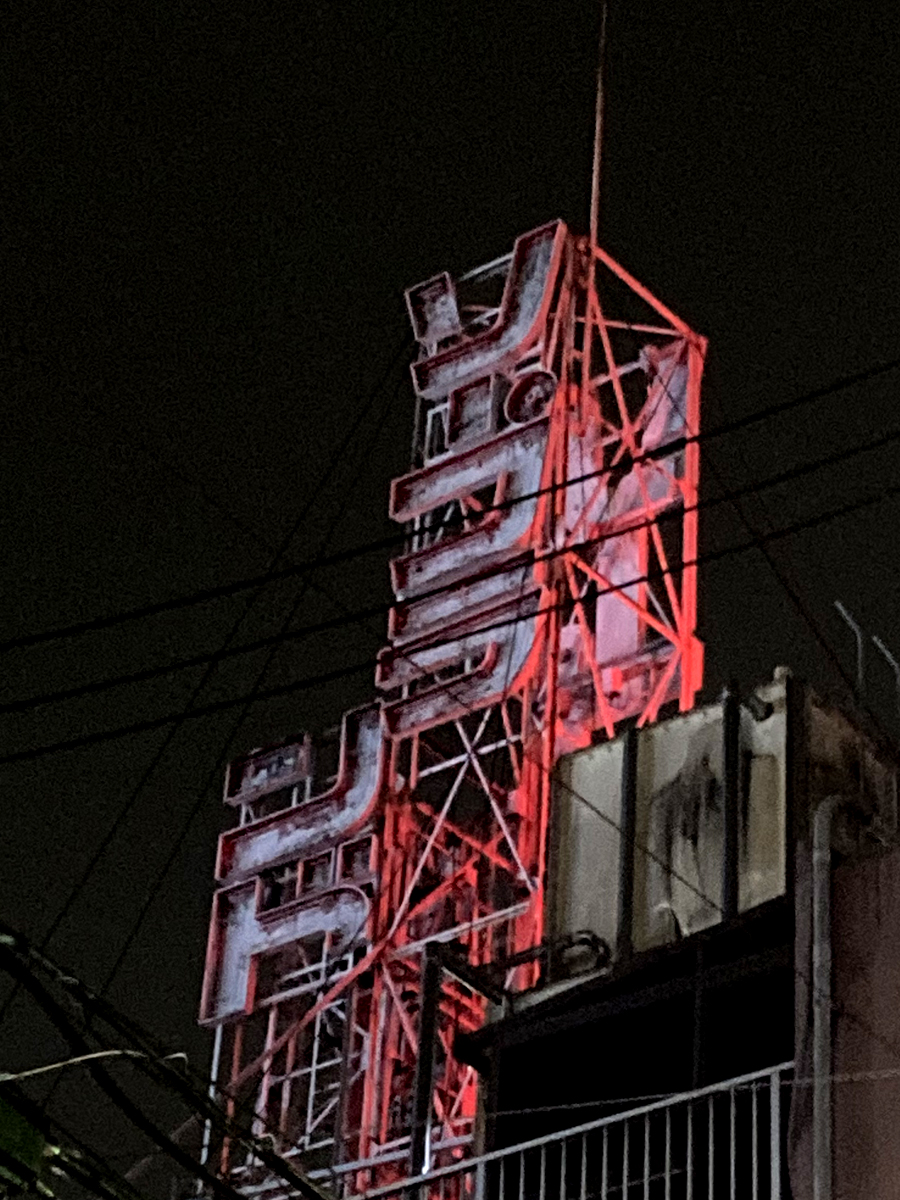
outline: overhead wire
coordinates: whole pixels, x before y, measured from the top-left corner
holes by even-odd
[[[707,902],[713,904],[714,907],[718,907],[712,899],[700,891],[690,880],[679,876],[666,861],[653,854],[647,847],[639,846],[639,850],[643,851],[672,877],[678,879],[691,890],[695,892]],[[585,804],[600,817],[615,827],[616,823],[584,797],[556,776],[554,776],[554,782],[559,783],[578,800]]]
[[[172,1066],[173,1055],[157,1037],[143,1028],[135,1019],[122,1013],[103,995],[92,990],[70,972],[61,968],[3,921],[0,928],[0,964],[12,973],[26,973],[36,986],[34,990],[46,1014],[70,1043],[89,1034],[100,1041],[94,1026],[100,1021],[131,1044],[134,1065],[149,1078],[178,1096],[194,1112],[213,1120],[219,1132],[238,1141],[243,1148],[256,1156],[308,1200],[328,1200],[317,1186],[291,1166],[263,1140],[215,1104],[208,1095],[207,1081],[192,1074],[186,1062],[183,1069]],[[62,989],[88,1019],[89,1030],[81,1030],[57,1019],[63,1011],[37,977],[39,972]],[[156,1130],[163,1136],[154,1139],[162,1153],[169,1153],[170,1136]],[[262,1120],[255,1113],[254,1122]]]
[[[115,1081],[105,1068],[94,1062],[88,1069],[101,1088],[139,1130],[166,1150],[176,1162],[194,1176],[203,1180],[219,1200],[238,1200],[239,1194],[232,1186],[199,1166],[184,1149],[173,1142],[159,1130],[140,1108]],[[33,973],[24,968],[7,943],[0,941],[0,963],[22,988],[28,991],[77,1053],[86,1054],[90,1052],[89,1044],[65,1009],[49,992]]]
[[[63,984],[85,1011],[101,1016],[115,1029],[129,1037],[139,1049],[142,1065],[164,1065],[171,1056],[152,1034],[143,1031],[134,1019],[119,1013],[115,1006],[86,987],[80,980],[57,967],[39,951],[35,956],[57,981]],[[588,1108],[623,1106],[669,1099],[678,1094],[670,1092],[598,1098],[593,1100],[495,1110],[485,1115],[497,1117],[536,1114],[557,1111],[578,1111]],[[900,1078],[900,1068],[875,1068],[870,1070],[830,1073],[829,1078],[836,1083],[875,1082]],[[150,1077],[175,1087],[181,1097],[189,1102],[202,1099],[208,1104],[201,1081],[192,1082],[179,1071],[162,1079],[157,1073]],[[817,1081],[795,1077],[781,1079],[781,1085],[793,1087],[812,1086]],[[254,1151],[271,1149],[251,1134],[238,1130],[239,1135],[250,1138],[249,1146]],[[123,1189],[113,1193],[120,1197],[123,1190],[133,1199],[138,1196],[129,1180],[125,1179]],[[16,950],[28,947],[25,939],[15,934]],[[900,1048],[880,1038],[899,1058]],[[227,1114],[219,1110],[220,1122],[227,1121]],[[743,1086],[748,1090],[755,1085],[751,1082]],[[14,939],[7,936],[7,944]]]
[[[17,1112],[44,1140],[43,1164],[34,1171],[33,1164],[23,1164],[18,1155],[9,1153],[10,1146],[4,1145],[0,1152],[0,1166],[6,1166],[12,1173],[30,1184],[28,1194],[51,1195],[46,1183],[47,1173],[62,1176],[87,1187],[90,1193],[100,1196],[105,1200],[146,1200],[137,1190],[113,1171],[108,1164],[60,1122],[46,1117],[19,1086],[10,1087],[11,1080],[4,1080],[0,1094],[4,1103]]]
[[[882,736],[889,742],[893,741],[878,714],[869,706],[856,681],[848,671],[796,586],[791,582],[786,573],[776,561],[767,547],[767,541],[772,540],[765,531],[759,531],[747,515],[739,494],[731,492],[728,499],[739,519],[754,540],[769,569],[812,634],[821,649],[829,659],[858,705]],[[713,461],[708,461],[707,467],[717,479],[721,487],[726,487],[722,474]],[[681,414],[688,428],[686,416],[675,398],[670,396],[673,404]],[[892,489],[884,489],[885,496]]]
[[[195,591],[185,595],[67,625],[22,635],[0,641],[0,653],[29,648],[43,643],[82,635],[228,597],[267,584],[276,583],[324,566],[340,565],[352,559],[405,544],[406,534],[398,533],[310,562],[303,562],[242,580]],[[688,437],[635,457],[633,463],[651,461],[690,444],[703,444],[746,428],[900,369],[900,357],[840,378],[826,385],[736,419],[725,425]],[[605,473],[599,470],[488,507],[485,511],[501,511],[569,486],[574,486]],[[211,500],[220,511],[229,511],[217,500]],[[228,520],[244,524],[229,514]]]
[[[234,744],[253,701],[278,649],[284,642],[284,633],[294,618],[305,596],[306,587],[300,589],[278,635],[272,641],[272,647],[237,720],[233,725],[218,757],[208,773],[174,839],[170,852],[157,871],[139,911],[131,925],[125,939],[100,988],[100,999],[105,996],[139,934],[158,895],[159,890],[181,851],[190,828],[202,809],[209,791],[218,780],[232,753]],[[374,438],[367,442],[366,450],[376,443],[388,417],[392,401],[396,395],[396,387],[393,393],[387,392],[384,404],[377,420]],[[320,549],[330,541],[344,513],[341,508],[321,539]],[[54,1093],[52,1088],[44,1103],[49,1104]],[[383,385],[383,381],[371,394],[375,397]]]
[[[382,636],[381,630],[373,631],[375,636],[380,643]],[[525,576],[525,572],[528,568],[527,562],[523,571],[523,586],[524,588]],[[610,502],[610,498],[607,498],[607,504],[607,509]],[[508,685],[508,682],[504,686],[504,693]],[[328,976],[327,975],[324,984],[327,984],[328,980]],[[355,941],[356,935],[354,935],[352,941]],[[660,401],[657,403],[661,402],[662,397],[660,397]],[[166,868],[162,874],[165,874]],[[189,823],[191,819],[189,816]],[[508,674],[506,679],[508,680]],[[361,932],[361,927],[360,930]],[[115,967],[114,970],[115,972]]]
[[[216,761],[212,766],[173,842],[172,848],[157,872],[138,913],[132,923],[127,936],[105,978],[101,988],[101,996],[105,996],[141,930],[162,884],[178,857],[190,828],[202,809],[210,789],[217,781],[232,752],[233,747],[250,707],[278,649],[283,643],[283,637],[279,636],[275,640],[242,710],[232,728]],[[389,415],[391,403],[396,394],[396,387],[393,393],[387,392],[384,404],[377,420],[374,438],[367,440],[366,450],[376,443]],[[282,626],[282,636],[293,620],[305,595],[306,588],[302,587],[295,598],[295,601]],[[320,549],[330,541],[343,515],[342,507],[337,513],[322,538]],[[373,391],[364,411],[368,410],[386,380],[386,377]],[[50,1103],[58,1080],[45,1101],[45,1105]]]
[[[145,917],[152,901],[152,891],[138,919],[137,923],[119,957],[114,965],[106,984],[103,989],[104,994],[109,981],[115,974],[128,948],[137,932],[137,930]],[[179,846],[186,830],[182,830],[182,833],[176,841],[176,847],[172,854],[160,873],[161,878],[157,878],[157,887],[171,866]],[[186,825],[189,826],[196,814],[196,805],[195,808],[188,816]],[[374,634],[380,643],[382,635],[380,630]],[[528,568],[527,563],[523,569],[523,588],[525,580],[525,574]],[[202,801],[203,795],[198,797],[198,806]],[[215,775],[219,772],[214,768],[213,775]],[[607,500],[607,508],[609,503],[609,497]]]
[[[299,640],[314,634],[342,628],[353,622],[387,615],[398,601],[391,601],[340,617],[335,617],[218,651],[193,656],[164,665],[67,688],[0,703],[0,716],[32,710],[43,705],[60,703],[102,693],[115,688],[143,683],[215,662],[220,663],[282,643]],[[900,427],[895,427],[867,440],[724,493],[703,498],[693,505],[684,506],[662,514],[653,521],[638,522],[597,535],[610,542],[658,523],[681,518],[683,514],[717,507],[751,495],[755,496],[831,466],[839,465],[861,455],[883,448],[900,440]],[[435,586],[415,596],[413,602],[418,603],[457,590],[458,583]],[[607,472],[597,471],[568,481],[555,489],[575,486]],[[327,559],[329,565],[346,560],[339,554]],[[313,559],[307,568],[311,573],[317,565]],[[503,505],[485,507],[486,514]],[[542,494],[549,494],[553,489],[545,488]]]
[[[201,680],[194,687],[184,709],[160,723],[156,722],[143,733],[166,728],[167,734],[147,765],[125,803],[121,805],[112,823],[61,906],[42,940],[42,947],[48,945],[91,878],[101,859],[124,823],[184,722],[195,716],[197,700],[215,672],[218,660],[212,659]],[[319,482],[298,514],[270,562],[270,568],[275,568],[288,551],[292,542],[318,499],[318,494],[329,482],[387,380],[398,365],[409,342],[408,337],[403,337],[384,370],[326,464]],[[262,591],[261,587],[250,599],[232,626],[223,648],[227,648]],[[0,1007],[0,1024],[4,1020],[17,994],[15,987]],[[298,601],[285,624],[286,629],[299,605]]]
[[[240,706],[249,698],[246,694],[238,697],[225,699],[192,709],[185,713],[175,713],[0,755],[0,765],[36,760],[48,755],[79,749],[132,735],[161,729],[179,720],[197,719]],[[877,493],[753,537],[746,541],[721,548],[708,550],[681,565],[698,566],[758,548],[761,543],[767,544],[857,513],[900,495],[900,484],[881,488]],[[253,696],[254,703],[277,698],[352,676],[377,665],[377,658],[373,657],[355,664],[258,691]],[[598,589],[598,597],[640,584],[654,582],[665,577],[669,572],[660,569],[634,577],[610,588]],[[478,628],[483,633],[517,624],[553,610],[553,606],[544,606],[535,613],[500,619]],[[555,555],[579,549],[578,545],[551,552]]]
[[[60,1165],[62,1172],[105,1200],[148,1200],[138,1188],[110,1165],[111,1155],[101,1156],[57,1118],[41,1114],[41,1119],[59,1142],[51,1161],[54,1166]]]
[[[190,828],[202,809],[209,791],[216,782],[231,756],[234,744],[265,677],[282,643],[282,637],[277,637],[254,681],[215,761],[208,772],[182,825],[177,832],[170,851],[157,871],[153,881],[117,955],[102,984],[101,995],[106,994],[135,941],[156,899],[160,887],[179,856]],[[405,346],[405,341],[391,361],[383,377],[369,395],[352,429],[354,437],[388,378]],[[295,596],[291,608],[282,622],[281,635],[290,627],[305,597],[309,581],[305,580]],[[330,541],[344,513],[342,506],[337,512],[321,540],[320,549]],[[300,523],[299,518],[288,537],[278,548],[276,558],[286,553]],[[391,396],[390,391],[378,422],[379,430],[387,418]],[[50,1104],[58,1080],[46,1099],[45,1104]],[[342,456],[348,446],[341,445]],[[338,456],[333,456],[332,464],[336,464]],[[0,1021],[4,1013],[0,1009]]]
[[[501,1117],[538,1114],[547,1112],[572,1111],[590,1108],[635,1105],[681,1098],[684,1092],[664,1092],[602,1098],[592,1100],[506,1109],[497,1109],[484,1113],[489,1117]],[[836,1084],[879,1082],[900,1079],[900,1067],[846,1072],[832,1072],[818,1079],[793,1076],[785,1076],[780,1081],[780,1086],[785,1088],[814,1087],[824,1078]],[[761,1081],[753,1080],[735,1085],[731,1090],[735,1093],[750,1092],[759,1087]],[[764,1086],[768,1088],[772,1085],[767,1077]]]
[[[659,864],[669,871],[675,877],[677,877],[677,872],[672,872],[670,866],[661,860],[659,860]],[[586,798],[578,796],[579,795],[568,787],[568,790],[575,794],[576,798],[581,799],[583,803],[587,803],[590,808],[594,809],[594,806],[589,804],[586,799]],[[691,882],[683,878],[682,882],[687,886],[693,890],[698,890],[692,886]],[[598,811],[598,815],[605,818],[607,816],[598,810],[594,811]],[[754,539],[755,542],[759,539]],[[703,898],[708,900],[710,898]],[[853,506],[850,507],[853,508]]]
[[[768,539],[772,535],[772,531],[765,534],[762,534],[752,527],[750,523],[744,517],[744,522],[746,527],[749,531],[754,541],[752,541],[752,545],[756,545],[760,544],[761,536]],[[676,872],[671,872],[671,866],[668,866],[668,864],[661,864],[666,866],[666,868],[670,873],[673,877],[677,877]],[[593,805],[590,805],[583,797],[577,796],[577,793],[575,793],[578,799],[584,800],[584,802],[588,803],[589,808],[593,808]],[[594,811],[598,811],[599,816],[606,816],[598,810],[594,809]],[[880,500],[884,496],[875,498]],[[705,898],[708,900],[710,898]],[[853,507],[856,508],[856,506]]]
[[[747,523],[747,527],[752,536],[754,534],[754,545],[759,545],[759,536],[758,531],[756,531]],[[67,635],[63,635],[55,634],[51,632],[51,633],[43,635],[38,635],[38,637],[46,637],[48,641],[55,636],[69,636]],[[770,532],[764,536],[768,537],[772,537],[785,536],[784,531],[780,531],[774,534]],[[0,762],[17,761],[15,757],[11,759],[6,759],[0,758]],[[221,661],[220,659],[216,659],[213,655],[211,659],[205,660],[209,662],[217,661]],[[87,632],[87,629],[85,623],[82,624],[81,632]],[[249,699],[254,699],[256,698],[254,694],[255,690],[251,691]],[[236,650],[235,653],[245,653],[250,652],[247,650]],[[8,643],[5,645],[0,645],[0,650],[6,649],[9,644]],[[39,698],[36,703],[44,703],[50,701],[44,701]],[[117,682],[112,682],[114,683],[107,685],[110,686],[118,686]],[[595,220],[592,215],[592,226],[596,225],[595,224]],[[18,711],[20,710],[14,709],[9,709],[5,711]],[[91,693],[85,692],[79,692],[78,694],[89,694]],[[192,664],[195,665],[204,665],[200,662]],[[741,552],[738,550],[728,551],[731,552]],[[36,642],[31,642],[32,645],[39,644]],[[96,624],[92,628],[97,628]],[[4,711],[4,709],[0,708],[0,711]],[[592,205],[592,213],[593,211],[593,203]],[[256,648],[262,648],[257,646]],[[208,711],[214,711],[213,709]],[[599,116],[598,119],[599,122]]]
[[[834,519],[834,515],[841,515],[858,510],[866,504],[878,502],[884,499],[889,494],[900,494],[900,488],[894,489],[884,489],[877,496],[869,498],[865,501],[852,505],[844,506],[840,509],[827,516],[820,514],[810,522],[797,522],[797,527],[803,528],[808,527],[812,524],[820,524],[823,519]],[[667,863],[654,854],[648,847],[643,845],[639,847],[644,854],[653,859],[673,878],[677,879],[707,902],[713,903],[710,897],[705,896],[691,882],[679,874]],[[559,778],[557,771],[546,768],[542,762],[534,762],[540,769],[547,773],[550,779],[562,785],[576,799],[582,802],[604,820],[610,820],[605,814],[569,785]],[[751,526],[745,518],[744,522],[751,535],[751,541],[743,548],[761,548],[764,541],[772,540],[776,536],[784,536],[787,531],[783,530],[762,534]],[[326,996],[322,997],[314,1007],[313,1012],[324,1006],[332,993],[330,991]],[[714,557],[722,557],[722,551],[704,556],[697,556],[696,563]],[[615,588],[610,590],[619,591],[637,582],[643,582],[643,580],[634,580],[619,585]],[[452,684],[447,684],[447,690],[451,695],[455,692]],[[375,952],[371,951],[363,961],[367,964]],[[516,618],[503,624],[513,624],[515,620],[530,619],[530,618]],[[721,912],[721,906],[714,903],[714,908]],[[689,434],[695,439],[700,435],[694,434]],[[682,565],[695,565],[692,561]],[[311,1014],[307,1014],[305,1020],[309,1018]],[[404,656],[406,652],[400,651]],[[734,548],[728,552],[734,552]],[[813,626],[813,632],[817,632]]]
[[[773,534],[766,535],[770,537],[773,536],[784,536],[786,531],[777,531]],[[849,508],[845,508],[844,510],[840,510],[841,512],[846,511],[851,511],[857,506],[852,506]],[[876,497],[868,502],[875,502],[875,500],[883,498],[881,497]],[[825,519],[833,519],[833,514],[829,514]],[[736,550],[732,550],[728,552],[736,552]],[[823,519],[821,516],[819,520]],[[754,541],[758,540],[756,537]]]
[[[216,761],[211,768],[176,834],[171,851],[157,873],[136,919],[116,959],[106,977],[100,994],[105,995],[144,923],[160,887],[183,847],[186,836],[203,807],[210,789],[216,784],[233,751],[234,745],[250,707],[257,699],[255,692],[251,692]],[[377,422],[373,443],[377,441],[389,414],[392,396],[389,392],[386,402]],[[282,638],[275,645],[257,677],[256,686],[258,690],[277,650],[284,643]],[[342,509],[336,516],[323,536],[322,544],[328,544],[344,514]],[[292,621],[304,598],[304,590],[300,591],[284,626]]]

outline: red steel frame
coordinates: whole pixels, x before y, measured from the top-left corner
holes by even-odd
[[[228,1031],[220,1084],[233,1104],[252,1102],[258,1125],[309,1166],[336,1167],[349,1193],[466,1155],[473,1140],[477,1094],[473,1071],[453,1058],[453,1036],[484,1021],[485,999],[454,978],[444,978],[439,1005],[434,1083],[424,1163],[408,1163],[423,951],[430,941],[446,943],[509,990],[536,984],[541,960],[524,953],[542,944],[553,768],[560,754],[612,735],[621,720],[654,721],[664,702],[691,708],[702,680],[702,648],[696,637],[696,566],[697,518],[699,399],[705,343],[606,254],[555,222],[519,239],[511,256],[458,281],[442,275],[410,291],[407,302],[422,352],[412,371],[420,406],[417,464],[392,486],[391,515],[410,529],[409,550],[391,564],[397,602],[378,671],[379,705],[347,720],[337,780],[316,796],[307,742],[259,753],[232,769],[230,788],[246,822],[222,838],[202,1019]],[[258,801],[276,786],[291,805],[261,815]],[[465,292],[484,293],[502,284],[500,303],[465,304]],[[240,1175],[225,1146],[221,1168]]]

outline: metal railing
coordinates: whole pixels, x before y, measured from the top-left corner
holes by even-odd
[[[789,1193],[783,1152],[787,1104],[782,1092],[791,1079],[793,1064],[785,1063],[769,1069],[683,1093],[392,1184],[357,1193],[359,1200],[606,1200],[787,1200]]]

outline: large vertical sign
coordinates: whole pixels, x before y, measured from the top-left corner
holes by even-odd
[[[411,371],[419,412],[414,468],[391,486],[390,513],[409,533],[408,551],[390,563],[395,602],[377,672],[378,704],[346,721],[338,775],[323,791],[314,784],[313,750],[303,741],[259,752],[232,769],[227,797],[241,812],[241,826],[222,837],[202,1018],[219,1029],[219,1081],[233,1107],[251,1109],[258,1126],[311,1169],[328,1166],[348,1194],[466,1154],[473,1139],[476,1093],[473,1072],[452,1057],[455,1034],[484,1020],[483,997],[458,977],[444,979],[431,1024],[436,1049],[424,1130],[412,1129],[417,1072],[424,948],[439,941],[499,987],[514,990],[536,982],[544,955],[544,882],[552,771],[560,754],[614,733],[622,719],[652,722],[666,702],[690,709],[700,684],[703,654],[695,636],[699,393],[705,343],[610,258],[554,221],[518,239],[510,256],[456,279],[441,274],[408,291],[408,309],[421,352]],[[227,1145],[221,1162],[237,1181],[254,1168],[229,1161]],[[425,1150],[422,1162],[408,1161],[412,1143]]]

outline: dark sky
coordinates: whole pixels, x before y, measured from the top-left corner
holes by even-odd
[[[407,335],[402,289],[440,270],[462,271],[508,250],[518,234],[557,216],[583,231],[588,209],[598,5],[593,3],[233,3],[64,3],[38,5],[3,38],[3,133],[12,155],[3,177],[5,417],[2,438],[2,640],[260,573],[297,520],[291,558],[358,544],[387,534],[387,483],[407,466],[413,396],[400,366],[371,394]],[[900,50],[894,4],[725,3],[703,0],[646,7],[611,3],[601,239],[614,255],[710,341],[704,419],[710,428],[898,355]],[[0,915],[40,940],[163,740],[160,731],[3,768],[4,835],[0,842]],[[53,953],[95,985],[103,982],[237,718],[231,713],[185,723],[50,946]],[[194,1027],[221,803],[210,791],[109,994],[202,1066],[209,1039]],[[900,505],[895,500],[774,545],[772,552],[849,668],[853,644],[831,605],[837,596],[900,653]],[[708,696],[732,673],[752,683],[780,662],[829,683],[834,673],[758,553],[720,560],[701,575],[701,631],[708,648]],[[246,603],[241,598],[4,657],[0,703],[219,648]],[[710,446],[703,469],[706,496],[808,461],[894,426],[898,374]],[[202,675],[197,672],[3,720],[2,754],[182,709]],[[747,505],[754,523],[770,529],[896,483],[896,443]],[[253,708],[235,738],[235,751],[330,723],[373,691],[367,675]],[[378,622],[286,646],[269,671],[266,686],[367,659],[378,646]],[[320,580],[350,608],[388,598],[385,552]],[[0,1068],[31,1066],[53,1050],[21,1004],[0,1030]],[[299,598],[294,584],[268,588],[245,618],[241,641],[275,632]],[[228,665],[204,692],[201,703],[244,694],[263,665],[258,654]],[[702,546],[711,550],[747,538],[735,515],[716,508],[703,523]],[[895,729],[888,675],[871,661],[872,700]],[[301,596],[295,625],[327,617],[335,605],[314,590]],[[327,459],[357,418],[361,429],[323,487]],[[78,1084],[61,1091],[71,1111]]]

